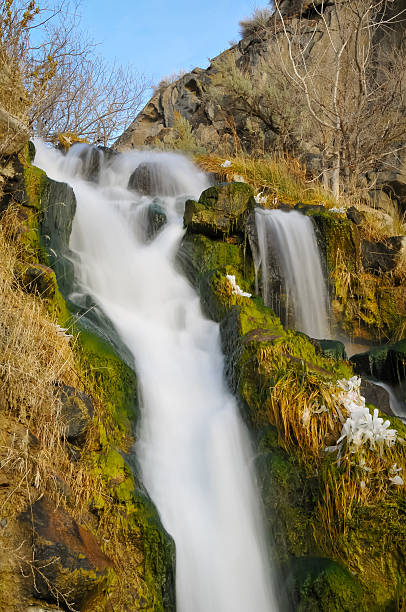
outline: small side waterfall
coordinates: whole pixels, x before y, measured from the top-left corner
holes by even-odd
[[[258,240],[258,253],[254,254],[257,278],[260,269],[262,274],[262,293],[265,304],[274,308],[280,316],[285,312],[286,324],[314,338],[322,339],[329,337],[328,308],[328,293],[322,270],[318,248],[311,219],[296,211],[268,210],[257,208],[254,213]],[[285,305],[274,304],[279,297],[281,283],[284,287]],[[276,283],[280,286],[275,289],[272,280],[272,275],[275,282],[275,268],[276,270]],[[291,312],[293,321],[289,318]]]
[[[373,380],[374,384],[380,386],[388,392],[389,396],[390,403],[390,407],[394,415],[400,418],[404,421],[406,420],[406,407],[405,402],[400,399],[392,386],[386,383],[379,381]]]
[[[93,182],[84,180],[88,174],[79,156],[81,148],[73,148],[66,157],[36,141],[37,153],[35,161],[53,179],[70,183],[76,195],[77,205],[70,246],[75,255],[75,269],[79,293],[90,295],[113,323],[134,357],[142,395],[141,417],[136,446],[144,483],[158,509],[164,526],[173,537],[176,545],[176,587],[178,612],[275,612],[279,609],[267,553],[266,538],[252,466],[253,460],[248,434],[239,416],[237,406],[225,383],[218,325],[206,319],[201,312],[199,297],[175,266],[176,253],[184,231],[182,227],[183,208],[187,195],[197,197],[208,185],[205,177],[185,158],[176,154],[130,153],[117,156],[101,168]],[[159,193],[159,205],[164,211],[166,222],[153,237],[145,232],[145,207],[156,206],[154,192]],[[126,188],[136,167],[140,175],[137,185]],[[143,187],[149,179],[153,189],[148,196]],[[153,165],[153,172],[148,175],[145,162]]]

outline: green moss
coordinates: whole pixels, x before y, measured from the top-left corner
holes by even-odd
[[[257,329],[269,331],[276,336],[283,335],[284,333],[283,327],[279,319],[271,309],[265,306],[260,298],[245,300],[241,306],[239,311],[240,333],[244,336],[250,332]]]
[[[269,530],[275,543],[274,555],[278,564],[287,562],[289,558],[314,553],[315,549],[311,520],[314,507],[312,481],[306,478],[301,467],[295,458],[280,447],[276,429],[272,427],[267,427],[261,431],[258,441],[256,460],[256,466]]]
[[[27,201],[26,205],[31,207],[40,213],[42,205],[42,195],[47,179],[46,174],[40,169],[28,162],[28,158],[25,156],[24,163],[24,179],[27,198]]]
[[[358,582],[348,571],[339,565],[327,559],[306,557],[301,559],[297,559],[291,563],[290,568],[289,587],[293,591],[295,602],[295,609],[301,612],[353,612],[365,610],[362,599],[362,591]]]
[[[201,195],[198,202],[189,199],[185,205],[184,223],[189,232],[200,233],[213,237],[226,236],[243,233],[247,215],[255,206],[254,191],[248,184],[240,182],[232,183],[220,183],[205,190]]]
[[[325,256],[330,274],[334,272],[341,260],[345,262],[346,270],[355,273],[359,270],[361,260],[360,253],[360,237],[356,226],[348,219],[342,216],[333,213],[316,211],[313,215],[317,230],[320,245]],[[339,279],[335,279],[338,285],[336,294],[340,295]]]
[[[213,240],[200,234],[186,234],[182,242],[179,253],[178,258],[187,275],[194,285],[198,287],[201,279],[209,273],[220,269],[228,271],[236,276],[237,283],[248,292],[253,288],[255,277],[253,264],[251,258],[247,256],[245,245],[239,241],[233,242],[225,240]]]
[[[117,436],[124,436],[131,431],[131,423],[135,421],[137,414],[137,381],[135,373],[125,364],[109,344],[88,329],[81,328],[74,348],[76,361],[81,369],[85,374],[91,388],[98,391],[104,408],[112,418],[113,422],[117,427]],[[109,440],[109,443],[120,443],[121,439]],[[101,431],[101,439],[105,440],[105,432]]]

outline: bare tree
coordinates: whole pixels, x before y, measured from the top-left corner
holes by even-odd
[[[236,61],[231,54],[222,56],[213,66],[209,96],[237,118],[240,134],[244,135],[244,125],[253,117],[258,123],[257,133],[252,135],[258,143],[261,133],[267,133],[268,145],[274,150],[286,150],[300,157],[317,160],[326,186],[338,197],[342,188],[347,192],[355,191],[364,173],[392,161],[405,146],[406,134],[406,60],[405,27],[401,27],[406,13],[397,9],[397,3],[384,0],[304,0],[292,1],[282,0],[275,5],[275,13],[262,29],[258,52],[253,63]],[[249,145],[249,133],[246,140]]]
[[[327,2],[310,2],[292,18],[286,17],[276,2],[275,30],[281,64],[286,75],[296,90],[301,92],[308,116],[317,137],[312,139],[322,152],[325,185],[329,180],[334,196],[340,195],[340,184],[344,181],[346,188],[364,172],[373,167],[380,160],[391,155],[404,145],[406,134],[406,61],[404,36],[399,40],[390,35],[390,28],[404,17],[404,11],[399,11],[385,0],[331,0]]]
[[[67,132],[88,140],[106,145],[113,141],[130,122],[141,106],[145,92],[149,85],[144,77],[132,68],[108,63],[98,54],[96,45],[82,36],[79,28],[78,7],[74,0],[60,0],[59,4],[53,3],[51,8],[37,6],[35,0],[0,0],[0,48],[11,63],[14,74],[19,74],[24,110],[33,132],[47,140],[57,140],[58,134]],[[0,71],[4,73],[4,67],[0,66]],[[12,103],[12,110],[18,107]]]

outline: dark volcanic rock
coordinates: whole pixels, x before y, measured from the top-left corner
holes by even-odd
[[[134,190],[143,195],[153,196],[169,196],[173,197],[183,192],[182,185],[170,171],[166,163],[155,162],[143,162],[134,170],[129,179],[128,185],[128,189]]]
[[[73,220],[76,210],[76,199],[72,188],[66,184],[44,177],[44,184],[41,196],[42,208],[40,227],[41,241],[47,251],[50,266],[55,272],[59,287],[64,295],[68,295],[72,290],[74,271],[72,260],[72,254],[69,248],[69,242]]]
[[[46,601],[59,603],[68,601],[74,606],[80,609],[98,588],[107,576],[107,571],[114,564],[103,554],[95,537],[87,530],[81,526],[64,510],[55,506],[53,502],[46,497],[42,497],[18,517],[20,522],[32,539],[34,558],[34,567],[42,568],[35,577],[35,585],[33,585],[33,593],[37,597]]]
[[[398,256],[405,243],[405,238],[402,236],[395,236],[390,238],[389,238],[384,242],[376,242],[376,243],[365,240],[362,241],[362,261],[365,271],[375,274],[384,272],[388,272],[396,268]]]
[[[351,206],[351,207],[347,209],[346,214],[347,218],[354,222],[357,226],[358,225],[362,224],[365,220],[365,216],[363,213],[353,206]]]
[[[246,221],[250,212],[256,205],[252,188],[245,183],[234,182],[232,183],[222,183],[209,188],[202,193],[198,202],[188,200],[185,206],[184,223],[189,232],[200,233],[210,237],[219,237],[244,233]]]

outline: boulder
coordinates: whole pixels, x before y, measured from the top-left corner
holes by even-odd
[[[365,271],[374,274],[378,274],[388,272],[394,269],[397,264],[399,255],[406,242],[405,236],[394,236],[383,242],[372,242],[365,240],[362,241],[362,263]]]
[[[5,211],[7,209],[11,202],[22,205],[33,207],[27,195],[26,188],[26,182],[24,172],[24,167],[18,155],[13,155],[10,160],[9,165],[8,172],[5,177],[5,181],[2,188],[2,194],[0,202],[0,213]]]
[[[346,352],[344,344],[340,341],[336,340],[320,340],[310,339],[312,343],[316,348],[316,352],[328,357],[338,360],[346,360],[347,358]]]
[[[140,194],[150,196],[168,196],[173,197],[182,192],[182,185],[180,185],[174,176],[170,174],[166,164],[155,161],[153,162],[143,162],[134,170],[129,179],[128,185],[128,189],[136,191]]]
[[[72,261],[72,254],[69,248],[69,242],[73,220],[76,210],[76,199],[72,188],[65,183],[54,181],[43,174],[43,187],[41,193],[41,205],[42,211],[39,228],[42,246],[46,249],[50,267],[55,271],[59,287],[63,294],[67,295],[72,291],[74,272],[74,267]]]
[[[346,214],[347,218],[357,225],[360,225],[365,222],[365,214],[363,213],[353,206],[352,206],[347,209]]]
[[[330,612],[363,610],[363,606],[361,585],[351,573],[340,565],[329,559],[314,557],[304,557],[293,559],[290,563],[286,586],[292,597],[293,609],[307,611]]]
[[[23,289],[28,292],[37,294],[43,298],[53,298],[57,287],[57,283],[55,273],[51,268],[42,264],[21,264],[16,272]]]
[[[73,144],[69,150],[78,150],[78,156],[82,163],[81,174],[84,179],[93,182],[98,182],[103,161],[103,154],[102,150],[94,146],[90,146],[86,144],[77,142]]]
[[[375,209],[379,209],[392,216],[397,208],[397,203],[386,193],[381,189],[376,189],[369,191],[368,195],[369,195],[372,205]]]
[[[189,232],[203,234],[207,236],[217,238],[244,233],[247,219],[249,214],[256,206],[253,189],[245,183],[235,182],[231,183],[222,183],[209,188],[202,193],[198,202],[189,199],[185,206],[184,223]]]
[[[89,426],[94,413],[94,408],[92,400],[86,393],[63,383],[59,382],[57,386],[59,396],[61,403],[61,418],[65,426],[65,437],[67,441],[77,446],[83,445]]]
[[[68,605],[80,609],[106,580],[108,571],[113,565],[112,561],[103,553],[95,537],[92,533],[80,525],[64,510],[55,506],[51,500],[44,496],[18,517],[21,525],[27,532],[27,537],[32,538],[33,556],[33,567],[37,567],[41,570],[35,573],[35,584],[33,584],[33,594],[38,598],[47,602]]]

